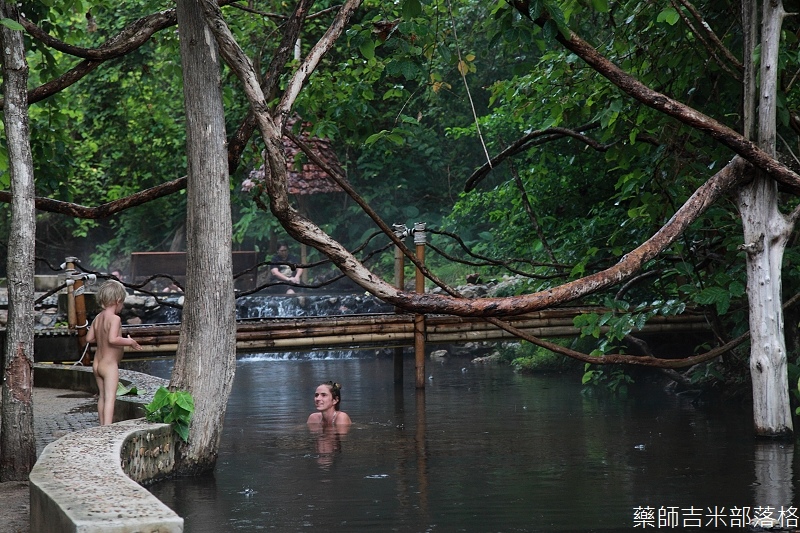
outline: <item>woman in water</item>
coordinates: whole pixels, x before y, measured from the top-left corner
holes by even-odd
[[[341,386],[333,381],[329,381],[319,385],[316,390],[314,396],[316,411],[309,416],[307,422],[308,425],[320,426],[324,428],[334,426],[350,426],[351,420],[347,413],[340,411],[341,392]]]

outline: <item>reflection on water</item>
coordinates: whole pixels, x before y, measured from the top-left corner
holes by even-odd
[[[317,455],[317,463],[325,470],[329,469],[337,455],[341,452],[341,438],[348,433],[349,428],[319,427],[321,428],[308,428],[311,434],[316,436],[315,447],[315,452]]]
[[[505,367],[478,366],[457,358],[428,363],[426,390],[416,391],[410,379],[401,387],[394,387],[392,359],[276,360],[253,356],[240,359],[228,408],[218,464],[213,475],[167,481],[150,488],[154,494],[184,517],[187,533],[266,530],[295,531],[318,528],[341,531],[615,531],[648,525],[691,530],[712,520],[724,528],[732,528],[745,508],[752,518],[769,505],[775,510],[795,506],[794,446],[754,440],[750,410],[736,405],[697,405],[665,395],[655,386],[634,392],[627,399],[583,394],[577,377],[534,377],[517,375]],[[304,422],[313,408],[313,391],[320,381],[342,382],[342,407],[355,422],[347,434],[312,433]],[[413,357],[408,357],[405,376],[413,376]]]

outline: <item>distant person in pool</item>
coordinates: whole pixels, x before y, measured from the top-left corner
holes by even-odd
[[[285,242],[278,242],[277,252],[272,258],[270,262],[273,280],[287,283],[291,285],[297,285],[301,280],[304,269],[299,267],[293,266],[299,264],[299,259],[295,256],[290,254],[287,243]],[[285,288],[285,294],[291,295],[296,293],[291,287]]]
[[[351,420],[347,413],[340,411],[341,391],[341,386],[333,381],[329,381],[319,385],[314,394],[314,399],[316,411],[309,416],[307,422],[308,426],[315,426],[324,428],[333,426],[346,427],[351,425]]]

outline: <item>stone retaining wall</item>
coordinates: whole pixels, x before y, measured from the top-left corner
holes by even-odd
[[[176,437],[170,425],[150,423],[140,418],[104,426],[98,426],[70,433],[45,447],[30,475],[30,505],[31,531],[39,532],[132,533],[170,533],[183,531],[183,519],[140,485],[167,477],[173,472]],[[90,368],[55,365],[36,365],[34,375],[35,386],[72,389],[97,392]],[[140,373],[121,370],[120,380],[127,385],[132,384],[146,393],[139,397],[118,398],[115,419],[132,414],[141,417],[142,405],[150,401],[156,389],[166,381]]]

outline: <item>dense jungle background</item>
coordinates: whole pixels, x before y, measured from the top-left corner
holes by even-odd
[[[323,143],[330,159],[385,221],[409,226],[422,221],[430,231],[427,264],[452,285],[518,276],[519,283],[509,285],[508,292],[533,292],[606,268],[657,231],[695,190],[731,158],[731,151],[714,140],[631,99],[554,40],[559,27],[521,23],[537,3],[469,0],[384,2],[369,0],[360,7],[344,38],[337,41],[294,104],[291,132]],[[184,111],[177,29],[171,25],[121,57],[104,62],[76,83],[29,106],[37,196],[95,207],[186,175]],[[742,34],[739,11],[729,1],[571,1],[559,2],[563,20],[617,64],[643,82],[737,130],[741,129]],[[682,313],[687,306],[703,309],[714,332],[707,345],[732,339],[748,329],[742,227],[733,196],[716,203],[673,245],[624,286],[590,296],[579,303],[607,305],[614,312],[582,316],[579,321],[595,355],[628,349],[625,341],[650,315]],[[37,273],[48,274],[68,256],[78,257],[87,270],[126,272],[132,251],[185,251],[185,195],[179,192],[105,219],[81,219],[39,210],[37,225]],[[168,2],[137,0],[128,2],[46,0],[25,6],[24,16],[53,37],[81,49],[95,48],[144,16],[173,6]],[[394,254],[360,207],[342,192],[296,191],[292,198],[302,212],[391,281]],[[263,166],[261,139],[254,135],[231,172],[235,250],[256,250],[268,261],[286,234],[257,197]],[[292,6],[284,2],[252,0],[225,4],[222,13],[260,72],[266,68]],[[798,170],[800,117],[798,18],[787,18],[781,46],[778,128],[780,160]],[[84,59],[26,37],[31,89],[61,78]],[[747,381],[747,343],[736,352],[693,368],[688,380]],[[337,2],[317,2],[297,44],[299,58],[322,35],[338,6]],[[231,137],[244,120],[249,107],[234,75],[223,73],[226,120]],[[797,293],[800,271],[796,231],[785,252],[783,274],[785,300]],[[785,310],[791,384],[798,382],[798,310]],[[584,379],[625,386],[625,370],[587,370]],[[0,151],[0,188],[10,189],[6,147]],[[309,161],[296,150],[292,169],[300,174]],[[311,280],[331,275],[324,264],[309,271]],[[534,349],[521,353],[520,366],[533,366]],[[7,205],[1,204],[0,234],[7,233]],[[790,211],[798,201],[786,193],[783,210]],[[307,262],[324,260],[310,248]],[[0,264],[5,276],[5,249]]]

